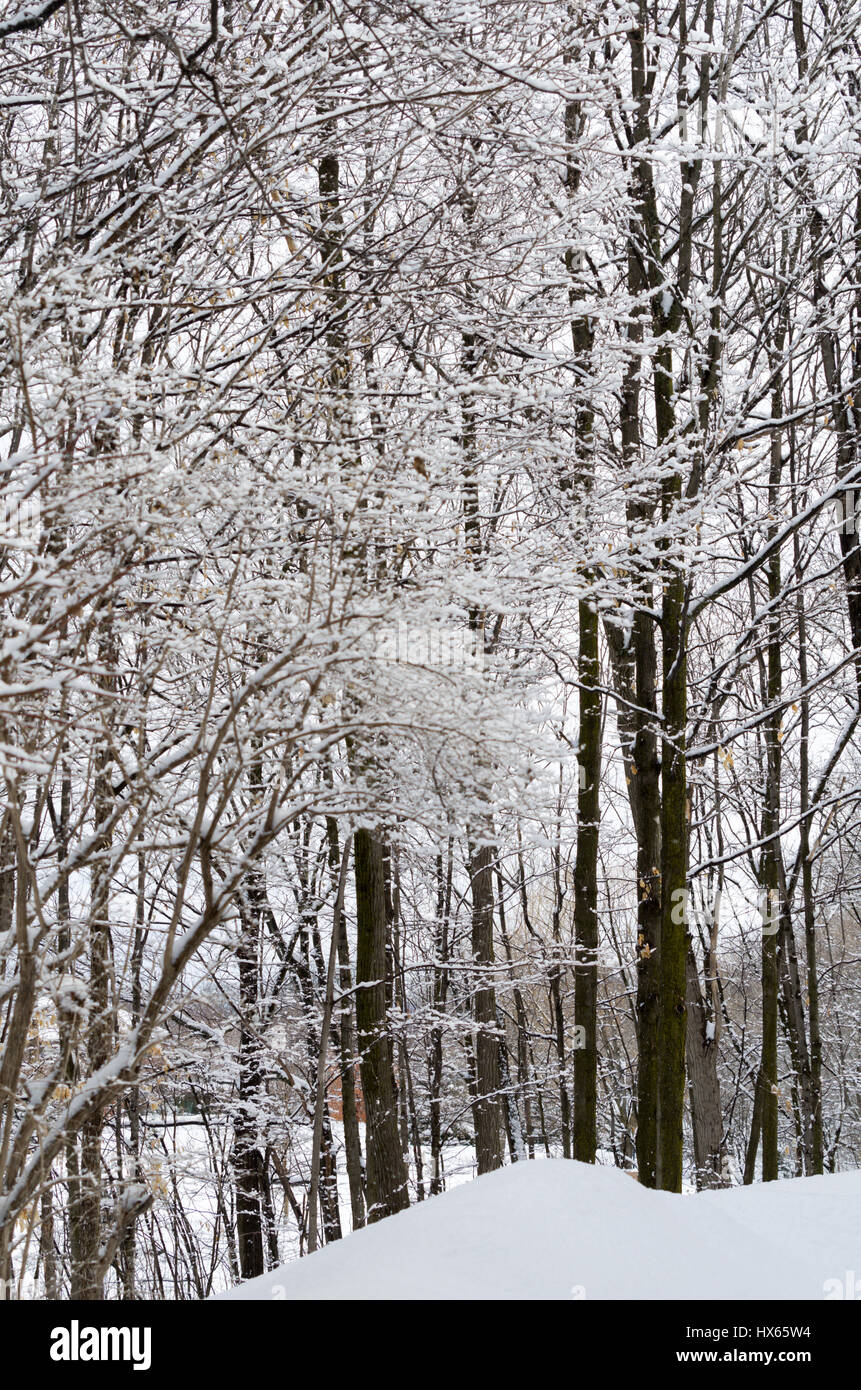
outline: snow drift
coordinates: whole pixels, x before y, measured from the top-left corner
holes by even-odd
[[[647,1190],[618,1170],[559,1160],[520,1163],[459,1187],[229,1292],[225,1297],[248,1299],[824,1299],[854,1295],[854,1270],[861,1272],[861,1172],[798,1179],[683,1197]]]

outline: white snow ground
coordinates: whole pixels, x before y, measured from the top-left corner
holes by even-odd
[[[221,1297],[247,1299],[796,1299],[854,1297],[854,1270],[858,1270],[858,1294],[861,1298],[861,1172],[797,1179],[682,1197],[645,1189],[617,1169],[558,1160],[519,1163],[454,1189],[230,1291]]]

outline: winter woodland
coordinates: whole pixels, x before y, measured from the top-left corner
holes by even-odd
[[[617,1168],[670,1193],[861,1168],[861,436],[861,2],[835,0],[6,0],[0,22],[0,1285],[44,1298],[201,1300],[496,1168],[554,1156]]]

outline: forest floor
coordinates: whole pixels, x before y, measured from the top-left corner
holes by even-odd
[[[228,1292],[226,1297],[248,1299],[821,1299],[850,1298],[861,1295],[861,1171],[805,1178],[684,1196],[646,1190],[620,1170],[554,1159],[518,1164],[467,1183]]]

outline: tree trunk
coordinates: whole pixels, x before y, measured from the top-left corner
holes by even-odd
[[[686,965],[687,999],[686,1052],[689,1083],[697,1189],[726,1187],[726,1150],[724,1142],[719,1078],[717,1072],[717,1031],[715,1021],[708,1019],[708,1012],[700,983],[695,956],[692,947],[687,954]]]
[[[579,653],[580,692],[579,763],[580,780],[577,808],[577,842],[574,875],[575,983],[575,1022],[579,1033],[574,1053],[574,1099],[573,1158],[590,1163],[595,1162],[597,1141],[598,882],[599,788],[601,753],[601,706],[597,611],[594,604],[584,600],[579,603],[580,646]]]
[[[241,922],[237,958],[239,974],[240,1028],[238,1059],[238,1093],[234,1123],[233,1160],[236,1192],[236,1226],[239,1266],[242,1279],[252,1279],[264,1273],[262,1153],[259,1132],[259,1109],[263,1084],[260,1056],[257,953],[258,949],[258,922],[246,901],[241,912]]]
[[[357,911],[356,1010],[361,1079],[366,1110],[367,1178],[367,1217],[369,1224],[409,1206],[407,1175],[398,1127],[396,1086],[391,1060],[386,1003],[386,948],[387,926],[382,843],[377,832],[362,827],[355,832],[354,853]]]
[[[496,1003],[492,972],[494,961],[493,935],[494,907],[492,879],[493,851],[489,844],[470,848],[469,870],[472,894],[472,957],[476,969],[473,996],[473,1015],[475,1026],[476,1093],[476,1151],[479,1175],[502,1167],[499,1052]]]
[[[658,1186],[667,1191],[682,1191],[686,1013],[686,962],[689,946],[687,902],[687,853],[689,822],[685,754],[687,687],[684,617],[685,583],[680,568],[674,565],[665,581],[663,609],[663,706],[664,724],[661,809],[661,865],[660,1006],[658,1032],[659,1102]],[[680,480],[673,479],[666,490],[672,501],[680,494]]]
[[[433,1001],[434,1019],[430,1034],[428,1059],[431,1156],[432,1168],[430,1191],[432,1195],[440,1194],[444,1187],[442,1149],[441,1103],[443,1064],[443,1029],[442,1020],[445,1013],[448,988],[448,929],[451,899],[453,862],[452,843],[448,840],[445,871],[442,854],[437,856],[436,870],[437,892],[433,976]]]
[[[96,832],[97,855],[92,871],[90,905],[89,1003],[87,1041],[88,1066],[91,1075],[106,1063],[110,1055],[112,1038],[110,987],[111,954],[110,929],[110,835]],[[77,1222],[78,1257],[72,1272],[71,1295],[73,1300],[95,1301],[103,1299],[104,1269],[102,1259],[102,1136],[104,1109],[98,1106],[82,1127],[81,1135]],[[96,828],[108,819],[113,805],[110,774],[110,754],[106,729],[97,753],[93,808]],[[115,671],[115,646],[109,612],[103,621],[99,653],[103,671]],[[114,684],[113,676],[104,676],[101,681],[111,690]]]

